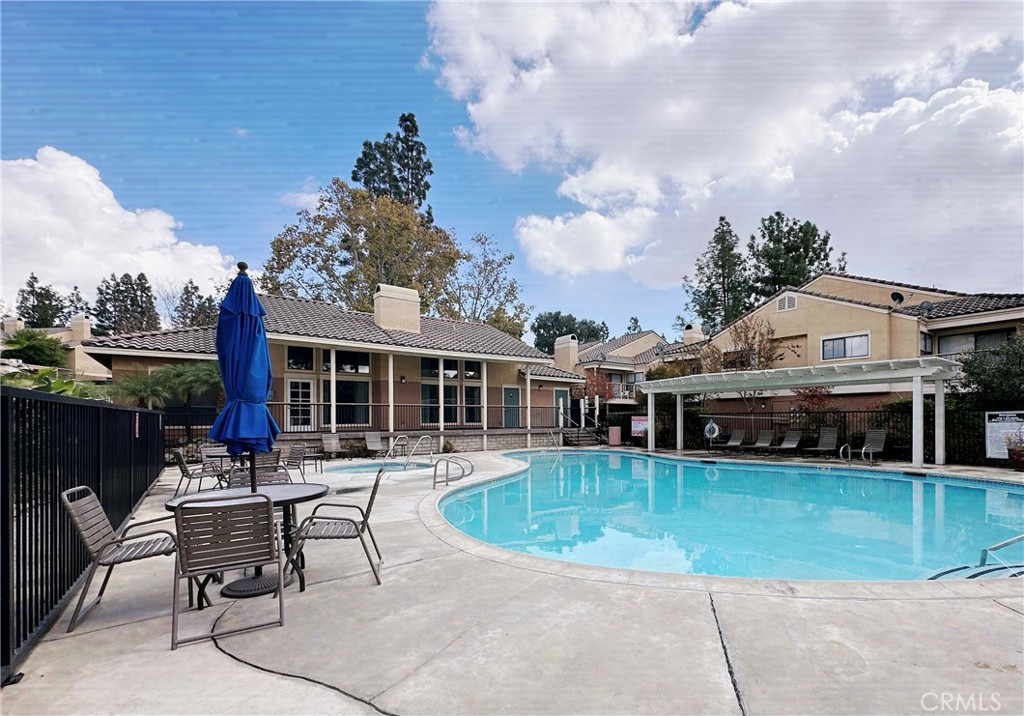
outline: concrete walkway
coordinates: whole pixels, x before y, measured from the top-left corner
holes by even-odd
[[[866,583],[788,582],[658,574],[580,566],[511,553],[474,541],[445,523],[435,507],[444,490],[431,491],[429,472],[394,474],[382,486],[372,520],[386,561],[378,587],[356,542],[309,544],[306,592],[286,590],[286,626],[169,650],[171,560],[154,559],[118,568],[103,602],[72,635],[66,635],[66,614],[21,667],[25,679],[2,690],[3,714],[365,714],[378,712],[400,714],[902,714],[946,712],[1024,714],[1022,662],[1024,610],[1022,581]],[[183,615],[183,635],[258,620],[277,610],[270,597],[230,602],[214,594],[215,608]],[[329,472],[306,477],[344,490],[352,502],[365,502],[369,478]],[[511,473],[518,464],[495,453],[476,453],[477,480]],[[166,474],[139,511],[137,519],[160,515],[176,481]]]

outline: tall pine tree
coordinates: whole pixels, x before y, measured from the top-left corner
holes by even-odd
[[[846,253],[842,254],[834,266],[831,261],[830,233],[826,231],[822,236],[816,224],[787,217],[781,212],[776,212],[770,216],[762,218],[759,229],[760,239],[751,234],[748,244],[748,255],[752,272],[752,284],[753,294],[758,301],[768,298],[787,286],[799,286],[820,272],[833,271],[844,273],[846,269]]]
[[[218,303],[213,296],[206,296],[201,293],[197,285],[191,279],[184,285],[172,316],[172,327],[179,328],[216,325],[219,311]]]
[[[739,238],[724,215],[719,218],[718,225],[704,252],[695,262],[695,272],[692,277],[683,276],[684,286],[689,295],[689,309],[704,323],[716,330],[731,323],[751,308],[751,278],[747,260],[738,250]],[[676,318],[676,326],[679,330],[688,322],[682,315]]]
[[[102,333],[123,333],[156,330],[160,328],[160,321],[152,288],[144,273],[140,273],[134,278],[126,272],[119,278],[112,274],[97,286],[97,298],[95,308],[95,314],[98,331]]]
[[[17,290],[17,310],[20,317],[24,320],[27,327],[36,328],[47,328],[57,326],[63,319],[66,308],[66,300],[50,285],[41,286],[38,279],[34,273],[30,273],[25,288]]]

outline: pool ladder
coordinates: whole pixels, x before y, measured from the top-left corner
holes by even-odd
[[[475,467],[473,462],[468,458],[452,455],[439,457],[437,461],[434,465],[433,482],[432,489],[435,489],[440,479],[442,478],[446,487],[450,481],[457,481],[473,473]],[[442,463],[445,467],[445,469],[443,477],[438,474]],[[458,474],[452,475],[451,473],[453,466],[459,470]]]
[[[407,452],[403,463],[403,468],[407,467],[410,460],[416,453],[421,443],[426,439],[429,450],[428,459],[433,462],[433,444],[429,436],[425,435],[420,437],[414,445]],[[387,462],[388,458],[395,459],[394,452],[399,445],[409,446],[409,437],[405,435],[398,435],[392,442],[388,450],[382,459],[382,462]]]

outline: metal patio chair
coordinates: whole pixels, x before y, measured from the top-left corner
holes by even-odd
[[[887,431],[883,429],[868,429],[865,434],[865,442],[860,452],[861,458],[874,464],[877,456],[881,455],[884,450],[884,446],[887,434]]]
[[[802,431],[798,430],[787,430],[784,435],[782,442],[778,445],[772,446],[770,444],[767,450],[773,453],[779,453],[794,452],[798,449],[800,441],[802,438]]]
[[[77,625],[102,599],[114,566],[151,557],[173,555],[177,548],[175,536],[171,531],[163,529],[153,529],[129,536],[128,531],[139,527],[171,519],[171,516],[136,522],[129,525],[118,534],[114,529],[94,492],[89,487],[80,486],[61,492],[61,500],[92,561],[81,593],[67,629],[69,634]],[[83,605],[96,572],[102,566],[108,567],[97,597],[83,610]]]
[[[284,467],[290,471],[294,469],[298,470],[303,482],[307,482],[304,475],[304,466],[306,455],[306,444],[303,442],[298,442],[290,445],[286,454],[284,462]]]
[[[324,433],[321,436],[324,456],[340,456],[344,457],[348,456],[348,451],[341,446],[338,434],[334,433]]]
[[[316,506],[310,516],[304,519],[295,532],[293,545],[288,559],[299,577],[301,591],[305,590],[305,576],[300,564],[303,549],[307,540],[340,539],[359,539],[377,584],[381,584],[380,570],[383,562],[382,556],[369,524],[370,515],[385,470],[382,466],[378,471],[365,509],[355,504],[322,502]],[[374,562],[367,545],[364,535],[368,535],[377,555],[377,561]],[[358,514],[358,519],[349,512],[350,517],[336,513],[345,510],[355,510]],[[336,512],[335,514],[322,514],[320,510]]]
[[[824,426],[819,429],[818,445],[804,448],[802,452],[826,457],[830,457],[837,451],[838,435],[838,429],[833,426]]]
[[[256,494],[226,499],[215,494],[184,499],[175,507],[174,514],[179,547],[175,565],[173,587],[171,649],[176,649],[180,645],[284,624],[284,554],[281,544],[281,535],[275,524],[272,500],[265,495]],[[268,566],[276,564],[278,581],[275,593],[279,607],[277,619],[270,621],[183,638],[178,638],[180,580],[199,582],[199,599],[207,601],[205,588],[217,574],[227,571]]]
[[[368,431],[364,433],[365,445],[370,458],[374,458],[381,457],[387,452],[387,448],[384,446],[380,432],[375,432]]]
[[[765,429],[760,431],[758,437],[754,443],[746,445],[740,445],[741,450],[754,452],[767,450],[774,439],[774,431],[771,429]]]
[[[178,496],[184,483],[186,489],[181,494],[186,494],[192,481],[198,481],[197,492],[202,490],[202,483],[204,479],[213,479],[218,487],[225,482],[225,476],[218,463],[205,461],[199,464],[189,465],[185,459],[183,451],[179,448],[173,448],[171,452],[181,474],[173,496]]]
[[[737,428],[732,430],[730,435],[728,441],[717,444],[712,443],[712,447],[715,449],[739,449],[745,436],[745,428]]]

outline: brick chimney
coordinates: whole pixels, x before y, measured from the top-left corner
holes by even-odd
[[[374,296],[374,321],[380,327],[387,330],[400,330],[416,333],[420,333],[420,301],[418,291],[411,289],[383,284],[378,284]]]
[[[88,315],[84,314],[80,314],[73,317],[70,322],[70,340],[77,341],[81,341],[91,337],[91,321]]]
[[[554,350],[555,366],[567,371],[575,372],[578,361],[578,340],[576,334],[570,334],[556,338],[554,345]]]

